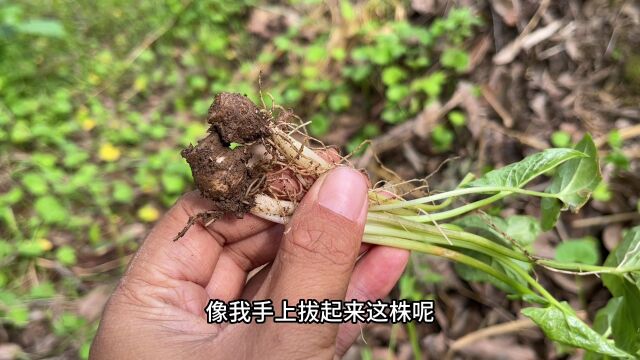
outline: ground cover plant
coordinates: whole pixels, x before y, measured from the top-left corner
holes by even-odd
[[[207,134],[206,116],[215,95],[225,91],[244,94],[262,109],[271,109],[274,101],[304,119],[309,135],[347,155],[352,166],[366,170],[374,184],[397,184],[391,191],[408,200],[431,197],[425,204],[391,204],[392,200],[372,198],[372,205],[404,207],[370,212],[419,227],[411,231],[379,221],[370,223],[368,239],[386,239],[470,257],[516,279],[540,297],[539,291],[511,271],[511,262],[519,265],[561,303],[566,301],[597,332],[615,340],[615,346],[633,354],[638,320],[631,304],[639,297],[630,284],[635,274],[575,274],[576,268],[550,270],[561,262],[631,269],[640,208],[639,85],[639,11],[633,2],[594,0],[560,2],[524,0],[344,1],[297,0],[289,2],[198,0],[63,2],[0,1],[0,358],[86,358],[107,296],[146,233],[181,194],[194,188],[191,169],[179,152]],[[473,267],[414,252],[409,266],[392,297],[437,300],[437,325],[368,325],[348,356],[352,358],[492,358],[498,352],[511,359],[582,358],[586,352],[549,340],[520,314],[529,301],[510,285]],[[583,158],[568,159],[515,191],[474,192],[489,185],[469,186],[490,172],[552,148],[574,148],[587,132],[592,134],[603,178],[579,212],[563,211],[554,229],[545,231],[558,207],[576,207],[583,195],[575,196],[561,181],[548,190],[560,169]],[[504,257],[481,254],[467,241],[454,241],[448,232],[462,231],[494,241]],[[281,200],[303,192],[279,193],[277,187],[267,196]],[[227,144],[241,154],[251,140]],[[423,210],[435,218],[436,225],[425,219]],[[427,238],[425,227],[438,231]],[[430,239],[426,245],[412,238]]]

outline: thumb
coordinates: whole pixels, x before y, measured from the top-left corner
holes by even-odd
[[[274,301],[274,305],[279,306],[283,299],[287,299],[290,305],[295,305],[300,299],[333,300],[343,300],[345,296],[360,246],[368,207],[368,184],[365,176],[353,169],[345,167],[338,167],[327,173],[316,182],[301,202],[286,229],[279,252],[274,261],[267,287],[267,295]],[[295,324],[279,324],[273,328],[277,332],[286,332],[288,337],[294,334],[301,337],[300,341],[312,339],[311,343],[318,345],[332,356],[338,329],[338,324],[323,324],[300,326],[294,331],[288,327]],[[294,340],[291,344],[301,344]]]

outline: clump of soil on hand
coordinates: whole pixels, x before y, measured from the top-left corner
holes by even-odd
[[[259,163],[250,165],[252,154],[248,145],[269,134],[269,117],[247,98],[239,94],[227,93],[220,93],[215,99],[209,110],[208,121],[211,125],[208,136],[198,142],[196,146],[191,145],[182,151],[182,155],[190,165],[196,186],[203,196],[213,201],[215,208],[202,217],[213,221],[226,213],[233,213],[240,218],[253,207],[255,195],[262,189],[256,185],[264,175]],[[229,147],[234,142],[238,147]]]

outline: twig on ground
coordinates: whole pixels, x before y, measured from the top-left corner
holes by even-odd
[[[580,219],[576,220],[571,223],[574,228],[580,228],[606,225],[612,223],[629,221],[640,220],[640,213],[636,212],[631,212],[627,213],[624,213],[609,215]]]

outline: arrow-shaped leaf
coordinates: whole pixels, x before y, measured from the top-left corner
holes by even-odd
[[[466,185],[466,187],[496,186],[505,187],[521,188],[535,178],[568,160],[581,158],[585,156],[580,151],[566,148],[552,148],[529,156],[518,162],[489,172],[480,178]]]
[[[549,230],[554,226],[559,216],[560,211],[569,209],[574,212],[581,208],[588,200],[591,194],[602,179],[599,166],[599,161],[596,147],[590,135],[587,135],[573,148],[586,156],[574,158],[562,164],[557,170],[553,177],[551,185],[547,188],[546,192],[557,195],[557,198],[543,198],[541,203],[542,215],[542,226],[544,230]]]
[[[590,328],[576,316],[553,306],[542,308],[529,307],[521,310],[522,314],[530,318],[540,327],[547,337],[562,344],[580,348],[601,354],[617,357],[633,358],[631,355],[615,346],[612,340],[607,339]]]

